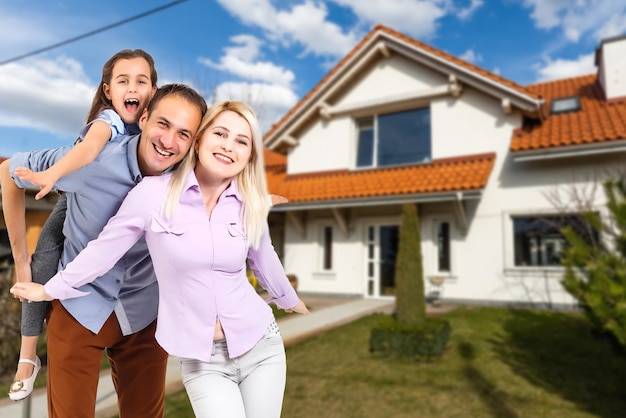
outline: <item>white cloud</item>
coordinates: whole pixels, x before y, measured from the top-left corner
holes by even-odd
[[[296,77],[293,72],[267,61],[260,61],[256,59],[260,56],[260,51],[261,41],[254,37],[249,35],[239,35],[231,38],[231,40],[239,45],[224,48],[225,55],[223,55],[217,63],[205,58],[200,58],[199,62],[209,67],[231,74],[249,81],[261,81],[266,83],[275,84],[289,89]]]
[[[293,72],[270,62],[260,60],[260,48],[262,44],[257,38],[249,35],[238,35],[229,39],[237,45],[225,47],[223,56],[216,62],[203,58],[199,59],[200,63],[236,77],[244,81],[237,81],[225,82],[216,86],[209,101],[214,102],[225,100],[243,100],[252,105],[256,112],[263,132],[267,131],[278,119],[297,103],[297,96],[293,89],[293,84],[295,77]]]
[[[544,64],[535,66],[536,71],[538,75],[538,81],[546,81],[577,76],[596,72],[596,68],[594,64],[594,53],[584,55],[580,55],[577,59],[573,60],[558,59],[554,60],[548,58]]]
[[[252,106],[256,113],[263,133],[267,132],[271,126],[275,123],[290,109],[296,104],[298,99],[292,90],[281,86],[262,83],[230,82],[220,84],[217,88],[214,99],[215,102],[226,100],[242,100],[248,103]]]
[[[7,64],[0,66],[0,124],[4,126],[33,128],[59,134],[77,134],[87,114],[95,89],[87,83],[87,78],[79,62],[65,57],[60,57],[54,60],[37,60],[33,59]]]
[[[621,34],[626,28],[626,3],[622,1],[590,0],[523,0],[523,6],[533,9],[531,17],[539,29],[552,29],[560,26],[565,38],[570,42],[577,42],[585,36],[592,36],[596,42],[602,38]]]
[[[240,58],[245,61],[251,61],[257,58],[260,52],[260,48],[262,45],[262,41],[251,35],[242,34],[234,36],[230,39],[233,43],[238,44],[238,46],[231,46],[224,48],[225,54]]]
[[[621,13],[616,13],[610,16],[610,18],[605,22],[603,26],[599,27],[593,34],[593,35],[596,40],[600,40],[626,33],[626,10]]]
[[[473,15],[476,11],[478,9],[484,5],[484,4],[483,0],[471,0],[470,4],[468,7],[464,8],[460,8],[456,13],[457,17],[461,20],[469,20]]]
[[[373,23],[380,23],[419,39],[432,38],[436,33],[438,27],[437,20],[443,17],[453,8],[451,2],[444,0],[373,0],[365,1],[343,0],[330,0],[335,3],[348,8],[364,23],[369,26]],[[472,1],[473,5],[481,0]]]
[[[0,39],[11,41],[3,42],[2,51],[0,57],[0,61],[4,61],[14,57],[29,53],[34,49],[40,48],[43,45],[47,45],[56,41],[58,34],[50,31],[44,21],[35,14],[26,14],[22,16],[8,11],[0,7]]]
[[[474,52],[471,48],[465,52],[458,57],[468,62],[476,64],[477,63],[482,61],[483,60],[482,56],[478,53]]]
[[[302,45],[306,53],[311,53],[322,56],[327,55],[338,57],[345,55],[357,42],[361,35],[349,32],[344,33],[343,29],[338,25],[327,20],[328,11],[324,3],[307,0],[288,9],[278,10],[273,6],[269,0],[217,0],[220,5],[243,23],[247,25],[260,28],[265,31],[269,40],[281,44],[286,47],[295,42]]]
[[[361,35],[350,31],[344,33],[342,27],[327,20],[328,14],[326,7],[323,3],[314,3],[310,1],[295,6],[289,11],[280,11],[275,18],[281,31],[277,31],[273,34],[279,37],[286,36],[303,45],[306,53],[312,53],[319,56],[329,55],[336,57],[342,57],[350,51],[360,39]]]

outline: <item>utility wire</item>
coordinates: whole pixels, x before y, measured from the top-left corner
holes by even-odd
[[[177,0],[165,5],[152,9],[148,11],[123,20],[75,37],[28,53],[6,60],[0,61],[0,65],[2,65],[20,60],[24,58],[39,54],[46,51],[80,40],[98,33],[100,33],[110,29],[138,19],[162,10],[183,2],[188,0]]]

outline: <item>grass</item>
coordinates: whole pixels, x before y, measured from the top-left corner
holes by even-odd
[[[460,308],[444,316],[452,322],[452,337],[443,357],[432,363],[404,363],[374,358],[368,351],[369,334],[379,317],[374,314],[296,345],[287,349],[288,368],[287,385],[282,415],[286,417],[365,418],[420,418],[543,417],[558,418],[623,417],[626,404],[623,389],[626,378],[626,356],[615,348],[609,340],[592,336],[584,316],[572,313],[494,308]],[[187,395],[182,391],[166,399],[166,418],[193,418]]]

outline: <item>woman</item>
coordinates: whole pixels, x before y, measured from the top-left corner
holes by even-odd
[[[203,120],[195,142],[179,169],[168,175],[146,178],[130,192],[116,215],[111,219],[98,238],[90,243],[78,257],[44,286],[36,283],[16,283],[11,291],[15,296],[34,301],[79,297],[87,293],[75,289],[107,271],[141,237],[145,235],[159,284],[159,311],[156,335],[158,341],[169,354],[179,357],[182,377],[195,414],[199,417],[280,417],[286,374],[284,346],[270,308],[250,285],[245,274],[247,259],[263,288],[271,295],[271,301],[289,312],[310,313],[291,285],[272,246],[266,220],[269,209],[263,164],[262,142],[256,118],[252,110],[243,102],[224,102],[209,109]]]

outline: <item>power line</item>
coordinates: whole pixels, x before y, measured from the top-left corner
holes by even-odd
[[[157,12],[183,2],[188,0],[177,0],[165,5],[152,9],[148,11],[123,20],[89,32],[67,40],[15,57],[0,62],[0,65],[2,65],[20,60],[24,58],[39,54],[46,51],[80,40],[98,33],[100,33],[110,29],[138,19]]]

